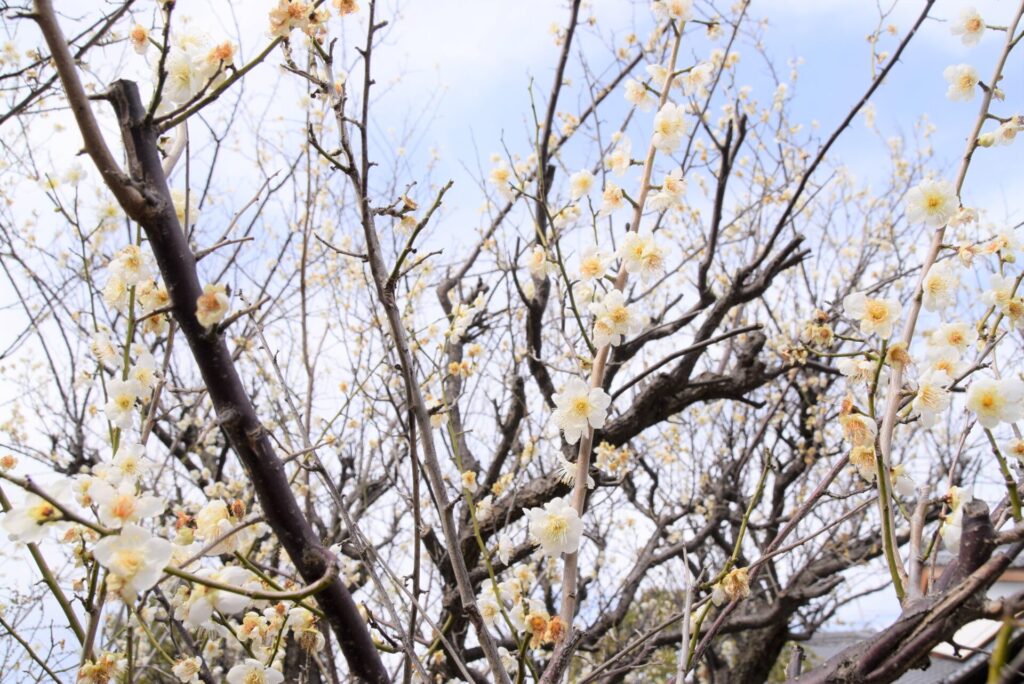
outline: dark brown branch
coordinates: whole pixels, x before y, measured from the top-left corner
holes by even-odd
[[[144,202],[123,208],[144,229],[171,298],[175,318],[188,342],[204,380],[224,433],[249,475],[267,521],[305,581],[311,583],[323,577],[330,566],[330,556],[310,526],[292,492],[287,475],[241,381],[228,348],[219,333],[210,333],[195,317],[196,301],[202,293],[194,258],[175,212],[157,147],[158,129],[147,120],[135,83],[123,80],[112,83],[110,94],[122,132],[133,185],[141,190]],[[391,680],[370,638],[369,631],[343,581],[336,578],[317,596],[354,676],[373,682],[387,682]]]

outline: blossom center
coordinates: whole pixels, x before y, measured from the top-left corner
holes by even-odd
[[[888,314],[888,307],[882,302],[878,300],[869,300],[866,305],[866,312],[869,319],[874,322],[879,322],[885,320]]]
[[[556,539],[560,542],[564,542],[566,536],[568,531],[568,522],[562,516],[549,516],[544,526],[546,535]]]
[[[591,405],[588,397],[579,397],[574,400],[572,404],[572,409],[574,414],[581,417],[588,415],[590,413]]]
[[[116,500],[112,508],[113,515],[118,518],[124,520],[132,516],[136,508],[134,497],[127,495],[121,495]]]
[[[118,574],[127,577],[133,576],[141,569],[144,563],[142,556],[138,551],[132,550],[120,550],[115,553],[113,564],[121,570]]]

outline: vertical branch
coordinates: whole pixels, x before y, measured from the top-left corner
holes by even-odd
[[[562,585],[562,597],[560,615],[567,629],[567,638],[557,649],[571,649],[574,616],[576,612],[579,551],[565,555]],[[581,516],[586,503],[587,481],[593,444],[594,430],[589,425],[581,437],[577,454],[575,482],[572,493],[572,505]],[[646,199],[650,189],[656,150],[652,142],[648,148],[632,220],[628,227],[629,231],[638,231]],[[667,103],[683,35],[683,26],[673,26],[675,36],[659,101],[659,108]],[[602,387],[611,346],[605,344],[598,349],[592,368],[590,383],[591,387],[598,388]],[[555,671],[554,664],[559,663],[567,667],[568,658],[552,657],[552,664],[545,673],[542,682],[556,682],[562,673]],[[628,273],[623,263],[614,282],[614,288],[623,292],[628,278]]]
[[[35,17],[52,52],[61,80],[86,144],[87,151],[126,213],[144,229],[171,298],[173,314],[191,349],[225,434],[249,475],[267,521],[304,580],[310,583],[323,579],[331,566],[330,556],[304,516],[293,493],[283,465],[257,415],[219,330],[206,330],[195,317],[196,302],[202,292],[196,269],[195,257],[175,213],[157,145],[158,129],[148,120],[135,83],[122,80],[113,84],[108,95],[118,116],[131,175],[126,177],[114,160],[99,129],[49,0],[37,0]],[[343,581],[335,576],[317,597],[335,633],[353,675],[372,682],[387,682],[391,680],[374,646],[367,627]]]
[[[1008,57],[1014,46],[1014,36],[1024,13],[1024,2],[1021,2],[1006,30],[1006,39],[993,71],[989,87],[984,92],[978,114],[968,136],[954,185],[956,193],[959,198],[969,168],[981,129],[987,117],[996,85],[1000,79]],[[878,436],[880,453],[886,477],[892,464],[892,442],[900,401],[900,393],[903,377],[903,366],[897,366],[891,369],[884,413]],[[942,247],[946,226],[942,225],[935,230],[930,247],[922,263],[905,325],[900,340],[908,349],[913,337],[923,301],[923,283],[931,267],[935,262]]]
[[[359,51],[364,63],[363,86],[360,121],[356,124],[360,138],[359,164],[349,138],[347,121],[344,115],[344,99],[338,96],[334,101],[334,110],[344,153],[348,163],[343,169],[357,191],[360,220],[366,242],[367,258],[378,299],[384,309],[403,381],[419,433],[423,456],[423,469],[435,500],[445,545],[456,582],[459,599],[474,628],[495,680],[509,684],[496,644],[477,607],[471,579],[463,557],[453,514],[454,504],[449,497],[434,441],[429,411],[420,386],[409,340],[396,299],[397,280],[390,277],[374,221],[374,213],[370,203],[368,177],[371,165],[368,141],[370,88],[373,84],[371,65],[374,35],[387,24],[375,22],[376,1],[370,0],[366,43]],[[324,59],[328,72],[333,68],[328,54]]]

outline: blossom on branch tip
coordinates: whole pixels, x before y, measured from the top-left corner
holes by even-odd
[[[129,32],[129,38],[133,48],[136,53],[141,55],[146,53],[149,45],[149,30],[140,24],[135,24]]]
[[[953,101],[969,101],[973,99],[979,82],[978,72],[972,66],[965,64],[947,66],[942,75],[949,84],[946,94],[947,98]]]
[[[312,4],[298,0],[280,0],[277,5],[269,12],[270,32],[271,37],[281,37],[286,38],[294,28],[305,32],[310,30],[310,17],[313,12]]]
[[[964,45],[971,46],[977,45],[985,31],[985,23],[981,16],[974,7],[967,7],[962,10],[957,21],[951,24],[950,28],[951,34],[961,36],[961,40]]]

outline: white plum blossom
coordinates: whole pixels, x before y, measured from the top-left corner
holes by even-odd
[[[489,180],[499,191],[506,199],[513,199],[515,195],[511,182],[513,179],[512,171],[506,162],[501,162],[489,172]]]
[[[950,488],[947,497],[951,510],[945,517],[940,528],[940,534],[943,539],[943,543],[948,552],[958,554],[962,532],[962,524],[963,506],[974,498],[971,489],[954,486]]]
[[[156,385],[159,375],[156,365],[156,360],[148,350],[143,348],[137,357],[135,363],[129,368],[128,378],[137,381],[142,389],[146,391],[152,390]]]
[[[961,40],[964,45],[973,46],[978,44],[985,30],[985,23],[981,16],[973,6],[962,9],[957,21],[952,23],[950,29],[952,34],[961,36]]]
[[[953,101],[969,101],[974,98],[979,81],[979,76],[975,68],[966,64],[948,66],[943,72],[943,76],[949,84],[946,94],[947,98]]]
[[[576,443],[586,429],[603,427],[611,400],[610,396],[601,388],[593,388],[580,378],[573,378],[568,381],[561,391],[554,394],[553,398],[556,408],[553,417],[560,430],[564,432],[566,440],[571,444]]]
[[[155,496],[137,494],[134,480],[123,480],[116,488],[102,479],[95,478],[88,490],[89,496],[98,507],[98,514],[101,522],[108,527],[117,528],[163,512],[166,505],[164,500]]]
[[[950,182],[942,180],[923,180],[916,186],[908,191],[906,197],[907,220],[913,223],[921,222],[934,227],[941,227],[950,221],[957,212],[959,206],[955,189]]]
[[[975,376],[967,392],[967,408],[976,414],[979,423],[986,428],[993,429],[1001,422],[1014,422],[1024,417],[1024,383],[1016,378],[995,379],[991,377]]]
[[[640,234],[630,230],[622,240],[617,253],[629,273],[639,275],[645,283],[655,276],[660,274],[664,268],[664,252],[650,233]]]
[[[176,215],[181,226],[186,231],[197,223],[200,212],[195,192],[188,192],[176,188],[171,190],[171,195]]]
[[[650,197],[647,202],[648,207],[655,210],[661,210],[676,207],[681,207],[686,190],[686,184],[682,177],[682,170],[678,168],[674,169],[663,178],[661,186],[657,193]]]
[[[594,182],[594,176],[589,170],[583,169],[573,174],[570,178],[570,185],[571,196],[574,201],[588,194],[593,186]]]
[[[1007,454],[1015,458],[1019,461],[1024,462],[1024,439],[1015,438],[1004,441],[1001,445],[1002,450]]]
[[[481,593],[477,598],[477,607],[486,625],[493,628],[495,621],[501,614],[501,607],[499,599],[494,594],[491,583],[487,582]]]
[[[602,217],[610,215],[616,211],[626,206],[626,202],[624,193],[621,187],[608,180],[602,193],[602,203],[598,212],[598,216]]]
[[[942,348],[949,348],[955,350],[957,354],[963,354],[978,341],[978,333],[975,327],[967,323],[954,321],[942,325],[931,334],[928,339],[929,344],[927,354],[933,355],[942,353]]]
[[[512,551],[514,547],[512,539],[506,532],[503,532],[498,535],[496,553],[501,563],[507,566],[509,564]]]
[[[557,452],[559,481],[568,486],[574,486],[577,475],[577,464],[568,460],[561,452]],[[596,484],[592,476],[588,474],[587,479],[587,485],[588,489],[593,489]]]
[[[606,344],[615,345],[620,344],[624,336],[638,333],[642,328],[644,324],[642,317],[638,315],[627,305],[623,293],[616,289],[612,289],[601,300],[590,305],[590,309],[596,318],[594,326],[595,337],[594,342],[598,347]]]
[[[701,62],[693,67],[681,77],[683,90],[686,96],[695,96],[702,99],[707,98],[709,93],[707,87],[710,83],[713,77],[715,68],[713,64],[706,62]]]
[[[230,306],[229,299],[225,284],[207,284],[204,287],[203,293],[197,298],[196,309],[196,318],[203,327],[209,329],[222,321],[228,313]]]
[[[655,0],[652,4],[651,8],[653,13],[658,20],[670,19],[676,21],[687,21],[691,18],[692,12],[692,0]]]
[[[123,282],[126,286],[133,287],[152,277],[153,273],[150,258],[138,245],[129,245],[121,250],[109,265],[110,271]]]
[[[857,413],[848,413],[840,416],[839,421],[845,439],[855,447],[873,447],[877,432],[877,423],[868,416]]]
[[[621,177],[625,174],[631,163],[631,142],[628,137],[622,136],[619,140],[616,147],[608,154],[604,157],[604,164],[606,169],[612,171],[616,176]]]
[[[579,273],[579,278],[584,281],[590,281],[603,277],[607,272],[612,260],[608,253],[599,251],[596,247],[592,246],[583,251],[580,257],[578,269]]]
[[[121,380],[113,379],[107,381],[106,385],[108,400],[104,407],[107,419],[114,425],[123,430],[130,429],[134,423],[135,411],[135,402],[143,394],[143,387],[135,380]]]
[[[149,45],[149,29],[139,24],[135,24],[129,32],[129,39],[135,52],[141,55],[145,54]]]
[[[90,349],[97,361],[104,365],[112,368],[116,370],[120,368],[123,361],[123,357],[109,337],[109,330],[105,329],[101,329],[93,334],[90,345]]]
[[[549,260],[546,250],[540,245],[535,245],[527,256],[526,265],[529,271],[534,278],[542,279],[548,274],[553,272],[557,269],[556,265]]]
[[[653,83],[660,89],[670,77],[670,73],[666,67],[660,64],[650,64],[645,67],[646,72],[651,78]]]
[[[951,400],[951,394],[948,389],[951,379],[945,372],[924,373],[919,379],[917,392],[911,404],[913,413],[920,416],[920,422],[923,427],[930,428],[935,425],[938,415],[948,408]]]
[[[152,535],[146,530],[138,525],[128,524],[121,530],[120,534],[108,536],[96,543],[93,549],[93,555],[99,563],[109,570],[108,585],[121,596],[126,603],[133,602],[138,592],[148,589],[156,584],[171,557],[173,549],[170,541]]]
[[[26,493],[25,498],[21,506],[13,507],[3,515],[2,525],[12,541],[24,543],[37,543],[45,537],[48,530],[47,524],[62,519],[62,514],[58,508],[41,496],[31,493]],[[56,500],[67,500],[67,482],[62,480],[46,487],[46,494]]]
[[[982,294],[982,301],[987,305],[995,307],[1002,313],[1014,320],[1021,319],[1024,307],[1024,301],[1016,293],[1016,279],[1010,276],[1002,276],[994,273],[990,278],[990,287]]]
[[[205,627],[215,610],[225,614],[237,614],[246,608],[253,600],[241,594],[220,590],[202,584],[194,583],[191,588],[186,603],[180,607],[175,616],[191,628]],[[227,566],[218,570],[207,568],[199,571],[197,575],[208,580],[249,590],[261,589],[261,582],[248,570],[234,566]]]
[[[679,147],[682,137],[687,131],[684,108],[670,102],[662,106],[654,118],[654,132],[651,144],[659,151],[666,154],[671,154]]]
[[[254,533],[252,525],[232,534],[228,535],[241,521],[233,517],[226,503],[218,498],[206,504],[195,516],[195,536],[200,540],[208,544],[222,537],[226,537],[213,547],[206,551],[206,555],[230,554],[243,549],[251,542]]]
[[[916,492],[916,484],[907,472],[907,468],[904,464],[900,464],[893,467],[890,472],[891,479],[894,491],[900,496],[909,497],[913,496]]]
[[[892,334],[893,328],[901,313],[902,307],[898,300],[892,299],[872,298],[861,292],[848,295],[843,300],[844,311],[846,315],[859,321],[862,334],[869,335],[877,333],[883,338],[889,338]]]
[[[549,502],[542,507],[526,509],[526,516],[529,521],[529,533],[540,544],[545,555],[556,558],[564,553],[571,554],[578,550],[583,527],[582,522],[576,510],[563,496]]]
[[[870,385],[874,380],[875,374],[877,367],[877,363],[868,359],[847,357],[836,360],[836,367],[843,376],[848,378],[853,382],[860,382]],[[879,382],[880,387],[885,385],[886,369],[883,369]]]
[[[202,661],[197,657],[191,657],[177,661],[172,667],[172,672],[182,684],[197,684],[201,681],[199,677],[202,667]]]
[[[961,354],[953,346],[933,346],[929,345],[926,350],[923,372],[928,373],[943,373],[952,380],[963,376],[971,365],[961,360]]]
[[[279,684],[284,680],[284,676],[273,668],[264,666],[259,660],[248,658],[245,661],[234,666],[228,671],[225,681],[229,684]]]
[[[927,311],[941,311],[956,305],[957,291],[959,284],[959,276],[955,271],[951,261],[947,260],[933,263],[922,283],[923,295],[922,304]]]
[[[625,92],[624,95],[626,100],[643,112],[647,112],[653,109],[657,102],[649,89],[641,82],[635,79],[630,79],[626,81],[624,88]]]
[[[106,282],[102,291],[102,295],[105,305],[113,310],[124,313],[128,307],[130,291],[129,286],[116,272],[111,272]]]
[[[1015,115],[1004,122],[997,128],[993,135],[993,144],[999,146],[1009,145],[1014,141],[1018,133],[1024,130],[1024,116],[1020,115]]]

